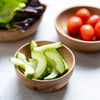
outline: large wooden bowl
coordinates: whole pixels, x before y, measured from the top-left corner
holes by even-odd
[[[77,10],[81,8],[85,8],[89,10],[91,14],[91,15],[96,14],[100,15],[100,9],[98,8],[87,6],[76,6],[78,7],[73,7],[65,10],[60,13],[57,17],[55,22],[55,26],[59,37],[62,42],[70,48],[74,49],[79,51],[90,52],[100,51],[100,41],[85,41],[78,37],[74,37],[70,36],[68,32],[67,31],[67,22],[70,17],[74,16]]]
[[[18,29],[2,30],[0,30],[0,41],[2,42],[15,41],[22,39],[31,35],[35,33],[38,28],[39,25],[41,21],[43,14],[44,13],[46,9],[46,5],[42,4],[44,7],[41,17],[28,29],[24,32],[22,32]]]
[[[18,78],[22,84],[29,88],[33,90],[37,90],[41,92],[49,92],[56,91],[61,88],[67,84],[72,74],[74,68],[75,60],[74,56],[70,49],[69,49],[63,45],[63,47],[59,48],[58,51],[61,55],[65,61],[65,62],[69,67],[68,73],[67,71],[64,75],[63,75],[60,77],[56,79],[50,80],[42,80],[30,79],[26,79],[23,74],[19,69],[16,65],[15,67],[15,70],[18,77]],[[22,47],[18,49],[18,50],[15,55],[15,58],[17,53],[18,52],[22,52],[20,53],[26,54],[24,55],[28,58],[27,59],[30,57],[29,44],[29,43],[22,46]],[[50,41],[37,41],[36,44],[37,42],[38,46],[44,45],[47,44],[54,43]]]

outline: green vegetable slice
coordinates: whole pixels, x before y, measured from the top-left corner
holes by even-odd
[[[33,40],[31,40],[30,43],[30,51],[33,51],[34,47],[37,47],[37,45],[35,41]]]
[[[29,65],[32,66],[36,71],[37,65],[38,62],[36,60],[29,58],[28,61]]]
[[[63,74],[66,70],[65,69],[65,65],[63,61],[63,58],[61,56],[56,50],[52,49],[53,50],[45,50],[44,53],[46,56],[49,63],[51,63],[51,61],[55,62],[55,69],[61,74]]]
[[[41,52],[47,49],[57,49],[61,47],[62,47],[62,43],[60,42],[56,42],[58,43],[54,43],[46,45],[44,45],[39,47],[35,47],[34,46],[33,51],[35,51]]]
[[[55,68],[53,68],[51,74],[47,75],[49,76],[44,77],[44,80],[49,80],[53,79],[57,77],[59,73],[57,72]]]
[[[25,3],[19,2],[20,0],[19,1],[15,0],[0,0],[0,23],[7,23],[12,20],[15,14],[15,12],[23,8],[24,6],[25,8]]]
[[[20,59],[12,57],[8,60],[15,65],[17,65],[23,69],[24,71],[25,69],[24,76],[25,74],[25,78],[32,78],[34,74],[34,69],[26,63]]]
[[[37,61],[32,59],[31,61],[27,62],[26,59],[25,55],[22,53],[18,52],[17,54],[17,58],[22,60],[30,66],[35,69],[36,69],[37,63]]]
[[[38,52],[34,51],[32,51],[31,54],[32,58],[36,60],[37,60],[38,64],[34,74],[34,78],[37,79],[42,79],[46,73],[47,69],[47,62],[46,57],[42,54]]]
[[[52,60],[48,58],[47,59],[49,65],[50,73],[50,74],[45,77],[44,76],[44,80],[48,80],[55,79],[59,74],[57,70],[55,69],[56,63]]]

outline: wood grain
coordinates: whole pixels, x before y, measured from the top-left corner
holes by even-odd
[[[66,63],[69,67],[68,73],[67,71],[64,75],[63,75],[56,79],[50,80],[42,80],[30,79],[26,79],[23,74],[18,68],[19,67],[15,66],[15,70],[18,77],[18,78],[22,84],[23,84],[27,87],[33,90],[37,90],[41,92],[51,92],[56,91],[61,88],[67,84],[72,74],[74,68],[75,60],[73,53],[69,50],[71,49],[69,49],[63,45],[63,47],[59,48],[58,51],[61,55],[65,61]],[[30,56],[29,48],[29,44],[30,43],[26,44],[20,48],[19,48],[15,55],[15,58],[17,53],[18,52],[22,52],[28,59]],[[43,45],[52,43],[54,42],[46,41],[37,41],[38,46],[39,46]]]
[[[70,36],[68,32],[67,31],[67,22],[70,17],[74,16],[77,10],[81,8],[85,8],[89,10],[91,14],[91,15],[96,14],[100,15],[100,9],[98,8],[87,6],[75,6],[77,7],[73,7],[65,10],[60,13],[57,17],[55,22],[55,26],[59,37],[62,42],[67,46],[70,48],[80,51],[87,52],[91,52],[100,51],[100,40],[96,41],[85,41],[83,40],[79,37],[74,37]]]

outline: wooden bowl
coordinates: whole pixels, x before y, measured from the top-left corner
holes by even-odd
[[[18,29],[2,30],[0,30],[0,41],[2,42],[15,41],[22,39],[31,35],[35,33],[38,28],[38,27],[40,23],[44,12],[45,12],[46,6],[47,5],[42,4],[44,7],[43,12],[40,18],[28,29],[24,32],[22,32]]]
[[[91,15],[96,14],[100,15],[100,9],[98,8],[87,6],[76,6],[78,7],[73,7],[65,10],[60,13],[57,17],[55,22],[55,26],[59,37],[62,42],[70,48],[74,49],[79,51],[90,52],[100,51],[100,43],[99,39],[98,41],[85,41],[83,40],[79,37],[74,37],[70,36],[68,32],[67,31],[67,22],[70,17],[74,16],[77,10],[81,8],[85,8],[89,10],[91,14]]]
[[[68,73],[67,71],[65,74],[58,78],[51,80],[42,80],[30,79],[26,79],[23,74],[18,68],[19,67],[15,66],[15,70],[18,77],[18,78],[22,84],[29,88],[33,90],[37,90],[41,92],[49,92],[56,91],[61,88],[67,84],[72,74],[74,68],[75,60],[74,56],[70,49],[69,49],[63,45],[63,47],[59,48],[58,51],[61,55],[69,67]],[[16,53],[15,56],[16,57],[17,52],[22,52],[20,53],[26,54],[24,55],[28,58],[26,59],[30,58],[29,43],[26,44],[22,46],[22,47],[18,49]],[[38,46],[44,45],[47,44],[54,43],[50,41],[37,41],[36,44],[37,42]]]

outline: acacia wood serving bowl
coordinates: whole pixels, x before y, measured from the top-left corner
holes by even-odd
[[[43,9],[41,17],[28,29],[24,32],[23,32],[18,29],[2,30],[0,30],[0,42],[2,42],[15,41],[20,40],[31,35],[35,33],[38,28],[39,25],[42,19],[43,13],[44,13],[46,9],[46,5],[42,4],[44,7],[44,9]]]
[[[67,84],[72,74],[74,68],[75,60],[74,56],[70,49],[63,45],[62,47],[58,49],[58,51],[61,55],[65,61],[65,62],[69,67],[68,73],[67,71],[64,75],[63,75],[58,78],[51,80],[41,80],[31,79],[27,79],[25,78],[23,73],[19,70],[18,66],[15,66],[15,70],[18,77],[18,78],[22,84],[29,88],[33,90],[37,90],[41,92],[49,92],[56,91],[61,88]],[[18,49],[15,55],[15,58],[17,53],[17,52],[21,52],[21,53],[25,54],[25,55],[27,59],[31,57],[30,56],[29,43],[28,43],[24,45]],[[38,46],[49,44],[54,42],[48,41],[37,41],[36,44],[37,42]]]
[[[67,28],[67,22],[70,17],[75,16],[76,11],[81,8],[85,8],[89,10],[92,16],[94,14],[100,15],[100,9],[98,8],[93,7],[89,6],[76,6],[74,7],[73,7],[66,9],[59,14],[56,19],[55,24],[56,29],[59,37],[62,42],[70,48],[80,51],[87,52],[91,52],[100,51],[100,40],[96,41],[85,41],[81,39],[81,38],[77,36],[78,37],[73,37],[68,33]]]

